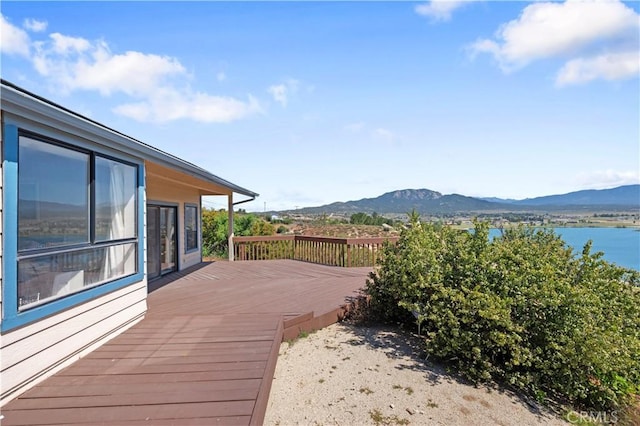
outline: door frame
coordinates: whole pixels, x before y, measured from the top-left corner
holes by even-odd
[[[180,221],[179,217],[180,203],[175,203],[160,201],[147,201],[147,225],[149,224],[148,216],[152,207],[154,211],[161,211],[155,209],[170,208],[174,210],[174,222],[175,230],[173,240],[175,249],[174,252],[174,260],[175,266],[174,268],[162,270],[161,264],[162,264],[160,255],[162,242],[159,236],[161,231],[159,217],[158,218],[158,229],[155,231],[159,234],[157,239],[159,245],[158,250],[158,259],[156,259],[159,264],[160,270],[158,275],[148,278],[151,280],[159,278],[169,273],[177,271],[180,269],[179,260],[179,244],[180,240],[179,235],[179,225]],[[151,250],[147,247],[147,255],[148,257]],[[147,245],[149,244],[149,236],[147,236]],[[147,226],[147,234],[150,230],[148,226]],[[147,257],[147,264],[149,263],[149,259]],[[147,275],[149,276],[149,271],[147,271]]]

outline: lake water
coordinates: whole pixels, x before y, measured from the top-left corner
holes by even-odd
[[[640,270],[640,230],[631,228],[554,228],[555,232],[560,235],[567,244],[572,247],[577,255],[581,254],[584,244],[589,240],[593,241],[591,253],[594,253],[599,251],[604,253],[603,258],[608,261],[623,267]],[[490,237],[501,235],[499,229],[490,229]]]

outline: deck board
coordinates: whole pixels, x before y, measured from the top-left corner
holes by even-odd
[[[133,425],[140,424],[208,424],[259,424],[263,419],[279,346],[284,336],[284,321],[293,326],[314,324],[313,320],[327,321],[338,308],[357,296],[370,268],[340,268],[287,260],[261,261],[204,263],[155,281],[149,284],[148,309],[145,319],[82,359],[61,371],[2,407],[2,425],[105,424]]]

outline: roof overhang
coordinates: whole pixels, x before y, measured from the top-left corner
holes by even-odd
[[[182,187],[192,188],[198,191],[200,195],[206,196],[221,195],[229,195],[234,192],[229,188],[198,177],[187,174],[175,168],[171,168],[154,162],[149,160],[145,160],[145,167],[147,184],[153,181],[158,184],[178,185]]]
[[[259,194],[223,179],[194,164],[135,139],[23,89],[5,80],[1,80],[0,103],[2,111],[16,116],[23,117],[32,122],[45,123],[49,126],[53,126],[56,130],[75,135],[124,153],[143,159],[152,172],[164,173],[168,176],[198,187],[202,190],[203,195],[229,195],[235,193],[256,199]]]

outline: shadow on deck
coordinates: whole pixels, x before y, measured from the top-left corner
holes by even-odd
[[[339,320],[346,311],[348,302],[357,297],[371,268],[339,268],[288,260],[204,263],[149,283],[148,313],[144,320],[79,361],[26,392],[3,407],[3,425],[98,424],[157,425],[262,424],[281,341],[296,337],[301,332],[324,327]]]

